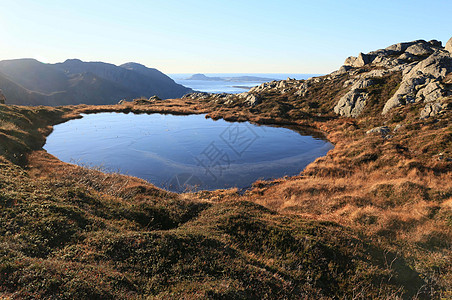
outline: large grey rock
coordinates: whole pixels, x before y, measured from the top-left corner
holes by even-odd
[[[360,77],[363,78],[380,78],[390,73],[391,72],[390,70],[382,69],[375,69],[377,70],[372,70],[368,72],[360,74]]]
[[[344,66],[354,67],[355,62],[357,59],[357,57],[353,56],[351,56],[347,58],[346,59],[344,62]]]
[[[420,75],[429,75],[435,78],[441,79],[445,77],[446,74],[452,72],[452,59],[451,55],[443,51],[437,51],[424,60],[418,63],[407,75],[409,78]]]
[[[368,97],[368,93],[363,93],[358,90],[351,90],[340,99],[337,104],[334,108],[334,112],[342,116],[349,117],[356,117],[361,114],[365,107]]]
[[[392,54],[392,52],[385,49],[381,49],[373,51],[372,51],[367,54],[378,56],[387,56]]]
[[[403,43],[398,43],[390,46],[384,49],[387,50],[389,53],[394,54],[400,54],[404,52],[407,48],[416,43],[417,42],[407,42]]]
[[[442,48],[442,42],[437,40],[430,40],[429,43],[431,45],[438,48]]]
[[[452,38],[450,38],[446,44],[445,47],[446,50],[452,54]]]
[[[342,66],[338,69],[338,70],[331,73],[330,75],[332,76],[336,76],[344,74],[348,72],[352,67],[349,65],[344,65]]]
[[[421,112],[420,114],[420,118],[422,119],[435,116],[437,114],[442,110],[442,106],[440,102],[436,102],[434,103],[428,103]]]
[[[365,78],[367,79],[362,79],[357,81],[352,85],[351,89],[353,90],[364,89],[371,86],[375,84],[375,80]]]
[[[445,91],[442,85],[437,81],[430,81],[430,82],[420,89],[416,96],[415,102],[420,102],[422,101],[426,103],[432,102],[443,96],[443,95]]]
[[[414,55],[410,53],[406,52],[402,54],[397,58],[400,60],[409,61],[413,61],[415,59],[415,55]]]
[[[374,58],[372,62],[373,65],[387,68],[391,68],[399,66],[404,64],[407,62],[403,58],[391,56],[385,56],[379,55]]]
[[[395,107],[411,102],[418,102],[422,101],[427,102],[432,102],[439,98],[445,92],[437,82],[441,80],[449,73],[452,72],[452,59],[451,55],[443,51],[438,50],[427,58],[409,68],[406,68],[403,73],[403,78],[399,88],[396,92],[385,104],[382,113],[385,114]]]
[[[251,106],[253,106],[257,105],[261,103],[261,99],[256,95],[252,94],[246,97],[245,102],[246,103]]]
[[[0,92],[0,104],[5,104],[6,102],[6,98],[3,93],[1,89]]]
[[[405,50],[405,53],[407,53],[418,56],[422,56],[431,54],[435,51],[434,50],[429,44],[421,42],[410,46]]]
[[[390,110],[398,106],[416,102],[416,98],[419,88],[426,83],[426,77],[413,77],[415,78],[410,78],[402,80],[402,82],[399,88],[396,92],[384,105],[382,113],[385,114]]]
[[[347,58],[344,63],[344,66],[358,67],[362,67],[372,62],[375,57],[375,55],[372,55],[360,53],[357,58],[352,56]]]

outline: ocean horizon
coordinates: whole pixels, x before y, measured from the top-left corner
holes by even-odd
[[[288,78],[293,78],[299,80],[322,75],[324,74],[290,73],[201,73],[208,77],[219,77],[223,78],[240,77],[248,76],[264,78],[269,80],[242,81],[238,80],[237,81],[215,80],[217,81],[209,80],[188,80],[189,77],[195,74],[202,74],[200,73],[174,73],[172,74],[166,74],[177,83],[190,88],[196,91],[215,93],[240,93],[248,91],[251,87],[257,86],[265,82],[276,80],[284,80]]]

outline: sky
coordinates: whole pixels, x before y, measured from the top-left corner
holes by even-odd
[[[156,68],[165,73],[302,73],[323,74],[339,69],[346,57],[383,48],[395,43],[420,39],[428,40],[435,39],[442,41],[444,45],[452,35],[452,0],[382,0],[378,1],[330,0],[273,0],[209,0],[130,0],[126,1],[82,0],[0,0],[0,60],[22,58],[34,58],[45,63],[62,62],[70,58],[78,58],[85,61],[103,61],[118,65],[132,61]]]

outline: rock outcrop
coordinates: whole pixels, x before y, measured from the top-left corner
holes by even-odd
[[[334,112],[343,116],[347,116],[356,117],[361,114],[361,113],[365,107],[367,98],[368,98],[368,93],[362,92],[358,89],[352,89],[340,99],[338,103],[334,108]]]
[[[377,50],[366,54],[361,53],[356,57],[350,57],[346,59],[342,68],[332,74],[341,74],[365,66],[379,68],[361,74],[350,80],[351,90],[340,99],[334,109],[337,114],[349,117],[356,117],[363,111],[366,104],[366,94],[361,91],[362,78],[380,77],[401,70],[403,75],[400,85],[391,98],[386,100],[382,114],[386,114],[394,107],[411,103],[427,103],[421,117],[431,116],[436,114],[441,106],[437,101],[443,96],[447,96],[451,93],[442,82],[446,75],[452,72],[452,55],[447,51],[452,45],[451,39],[444,50],[441,42],[434,40],[427,42],[423,40],[395,44],[384,49]]]
[[[229,105],[235,103],[238,98],[242,97],[246,97],[247,95],[246,93],[238,94],[239,95],[234,94],[222,93],[218,93],[197,92],[193,92],[195,93],[190,93],[183,96],[182,99],[200,100],[213,101],[214,103],[223,104]]]
[[[255,106],[261,103],[261,99],[257,96],[253,94],[248,94],[245,99],[245,103],[246,103],[251,106]]]
[[[388,113],[392,108],[410,103],[416,103],[420,102],[429,103],[437,100],[448,93],[448,92],[442,84],[441,82],[448,73],[452,72],[452,58],[450,54],[442,50],[436,50],[432,55],[416,64],[406,66],[403,73],[403,78],[399,88],[391,98],[386,103],[382,112],[384,114]]]
[[[450,53],[452,54],[452,38],[450,38],[446,44],[445,46],[445,50],[446,50]]]
[[[375,60],[375,55],[370,54],[368,55],[361,53],[357,56],[359,57],[352,57],[354,56],[348,57],[345,61],[344,66],[358,67],[362,67],[367,64],[373,61],[374,58]]]
[[[436,103],[428,103],[421,112],[420,114],[420,118],[425,118],[432,117],[436,115],[442,110],[443,106],[438,102],[434,102]]]
[[[205,99],[209,98],[212,94],[211,93],[203,92],[192,92],[194,93],[189,93],[184,95],[182,98],[183,99]]]
[[[357,56],[348,57],[338,70],[328,75],[301,80],[291,79],[266,82],[252,88],[247,92],[235,95],[221,94],[195,93],[187,94],[184,98],[205,100],[227,105],[236,104],[258,108],[267,103],[266,99],[271,98],[289,99],[300,103],[307,101],[306,107],[318,106],[317,99],[339,96],[333,106],[333,110],[336,114],[346,117],[357,117],[366,112],[388,114],[393,108],[414,103],[424,103],[424,109],[419,114],[420,118],[433,117],[450,106],[445,106],[442,99],[452,99],[452,39],[447,41],[446,47],[442,47],[442,42],[435,40],[428,41],[420,40],[395,44],[388,47],[367,53],[361,53]],[[328,93],[328,87],[334,89],[335,93]],[[282,112],[292,105],[288,103],[286,108],[280,108]],[[302,112],[291,112],[294,116]]]

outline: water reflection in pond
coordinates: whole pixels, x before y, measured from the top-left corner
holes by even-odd
[[[186,189],[212,189],[236,187],[241,188],[249,187],[255,180],[276,178],[297,174],[318,157],[325,155],[333,146],[321,138],[303,134],[286,128],[254,125],[249,123],[230,123],[222,120],[214,121],[201,115],[177,116],[173,115],[151,114],[100,113],[84,115],[82,119],[73,120],[55,126],[53,132],[48,138],[44,148],[62,161],[91,166],[102,166],[106,169],[146,179],[157,186],[170,190],[180,192]]]

